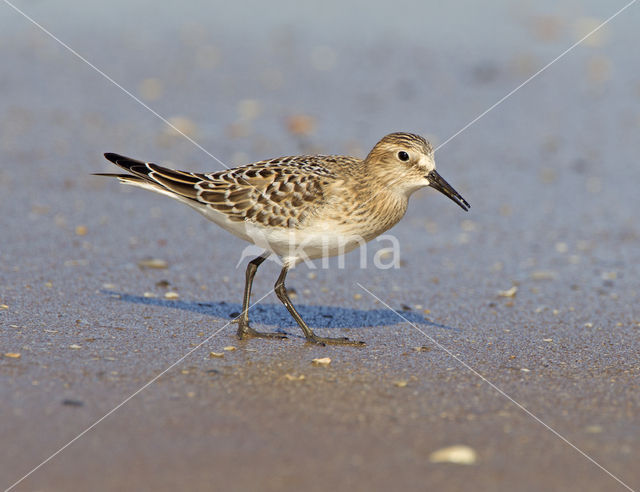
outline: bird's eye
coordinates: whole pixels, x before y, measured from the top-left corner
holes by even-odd
[[[408,161],[409,159],[410,158],[408,153],[404,151],[400,151],[399,153],[398,151],[398,158],[402,161]]]

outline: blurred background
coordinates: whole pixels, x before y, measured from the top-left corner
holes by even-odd
[[[310,325],[368,341],[368,349],[331,352],[332,366],[323,373],[309,374],[309,358],[327,353],[304,346],[298,338],[284,345],[249,342],[258,352],[239,351],[211,360],[206,349],[189,365],[131,402],[119,417],[70,448],[22,484],[72,490],[103,484],[103,489],[127,485],[205,488],[214,480],[228,488],[317,489],[321,483],[353,490],[430,485],[457,491],[472,482],[488,490],[549,488],[601,490],[620,485],[487,387],[443,352],[410,350],[429,342],[355,284],[359,281],[432,335],[630,483],[640,484],[634,460],[638,450],[638,376],[639,206],[640,73],[637,54],[640,7],[634,4],[453,139],[456,133],[627,4],[623,1],[364,2],[134,2],[0,1],[0,353],[1,441],[15,443],[1,452],[7,486],[225,323],[241,300],[244,272],[235,266],[244,243],[167,198],[124,187],[90,173],[115,171],[101,153],[115,152],[192,171],[213,171],[275,156],[305,153],[365,155],[382,136],[393,131],[419,132],[434,143],[439,172],[473,205],[469,215],[429,189],[414,194],[406,219],[393,229],[403,251],[399,270],[360,269],[357,252],[347,256],[347,268],[316,272],[301,266],[287,278]],[[479,466],[444,470],[429,462],[432,450],[460,441],[476,449]],[[257,312],[256,328],[296,330],[273,294]],[[272,265],[256,276],[256,298],[269,292],[278,270]],[[316,386],[292,386],[281,378],[300,372]],[[230,327],[211,350],[237,343]],[[208,440],[199,440],[201,430],[221,444],[213,460]],[[291,438],[266,419],[288,419]],[[247,455],[263,462],[248,472],[239,466]],[[299,450],[304,441],[317,443],[309,458]],[[314,459],[332,464],[328,474],[316,469]],[[410,392],[398,393],[397,381],[409,381]]]
[[[2,92],[2,182],[22,181],[15,172],[26,167],[47,183],[128,193],[89,176],[91,172],[111,170],[100,154],[108,150],[196,171],[211,171],[223,168],[209,153],[230,167],[264,158],[305,152],[344,153],[363,156],[381,136],[392,131],[412,131],[427,136],[436,146],[443,142],[623,6],[594,1],[457,3],[444,5],[406,2],[372,4],[365,2],[311,4],[246,2],[229,3],[194,2],[164,7],[151,2],[113,2],[99,6],[80,2],[39,2],[14,4],[97,68],[90,67],[10,7],[2,6]],[[494,225],[540,243],[538,231],[530,237],[531,221],[544,220],[547,226],[570,227],[596,219],[608,228],[613,213],[619,224],[633,223],[636,201],[638,111],[640,88],[633,50],[638,9],[630,8],[438,151],[437,160],[443,175],[463,190],[480,214],[473,221],[516,215],[517,221],[499,221]],[[95,70],[99,70],[202,146],[203,152]],[[70,194],[55,193],[40,204],[62,214]],[[4,192],[3,208],[25,210],[24,205]],[[458,219],[457,210],[432,200],[439,213]],[[103,202],[98,210],[83,210],[107,217]],[[74,192],[77,202],[86,200]]]

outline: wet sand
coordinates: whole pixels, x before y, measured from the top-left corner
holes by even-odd
[[[16,486],[14,490],[532,490],[626,490],[581,451],[630,487],[640,488],[639,452],[640,292],[638,131],[640,108],[640,78],[631,45],[637,42],[638,9],[633,7],[613,21],[603,35],[580,47],[437,152],[438,171],[473,205],[468,215],[431,189],[414,194],[406,218],[392,230],[401,247],[401,268],[374,269],[373,256],[388,243],[370,242],[363,270],[359,251],[328,268],[300,266],[287,277],[301,314],[318,333],[365,340],[365,348],[309,346],[272,292],[252,310],[254,328],[288,332],[288,341],[237,340],[231,318],[240,308],[246,261],[236,267],[245,244],[178,203],[89,174],[114,171],[100,154],[111,151],[196,171],[219,170],[222,166],[12,11],[2,6],[0,127],[0,477],[7,488],[101,418],[105,418]],[[314,12],[295,11],[257,19],[231,9],[217,19],[212,8],[203,13],[160,11],[146,18],[144,5],[96,12],[71,3],[79,21],[25,2],[18,4],[86,58],[228,165],[301,152],[365,154],[382,135],[399,129],[418,132],[440,144],[573,43],[594,18],[602,20],[622,6],[547,4],[529,9],[496,5],[438,12],[435,20],[423,6],[399,35],[403,18],[366,12],[364,25],[378,27],[379,35],[348,32],[350,15],[332,4],[318,16],[339,19],[335,30],[291,20],[313,18]],[[267,261],[255,279],[254,301],[269,293],[279,268]],[[434,452],[455,445],[467,446],[466,463],[438,463]],[[152,269],[140,262],[150,259],[163,260]],[[416,17],[425,18],[425,33],[418,31]],[[330,365],[314,365],[311,360],[326,357]]]

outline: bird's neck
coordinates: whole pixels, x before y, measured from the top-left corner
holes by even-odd
[[[379,195],[380,199],[384,196],[393,197],[397,200],[406,202],[413,193],[424,186],[422,183],[414,183],[409,177],[398,172],[397,166],[390,165],[380,162],[371,164],[365,159],[359,166],[358,171],[354,176],[368,192]]]

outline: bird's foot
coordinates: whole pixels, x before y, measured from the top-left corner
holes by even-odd
[[[269,338],[286,339],[287,337],[286,333],[270,332],[260,332],[252,328],[247,324],[243,324],[241,322],[237,331],[237,336],[240,340],[250,338]]]
[[[307,342],[320,345],[329,345],[327,344],[336,345],[345,345],[358,346],[360,347],[365,346],[365,342],[362,341],[352,340],[346,337],[340,337],[336,338],[328,337],[320,337],[314,334],[307,337]]]

